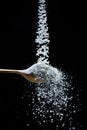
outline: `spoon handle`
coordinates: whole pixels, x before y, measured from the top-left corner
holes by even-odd
[[[0,69],[0,73],[14,73],[19,74],[20,72],[20,70],[8,69]]]

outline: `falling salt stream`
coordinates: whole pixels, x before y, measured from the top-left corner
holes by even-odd
[[[47,18],[46,5],[45,0],[39,0],[38,5],[39,3],[38,12],[38,26],[37,30],[36,34],[37,32],[37,36],[35,40],[35,41],[37,45],[36,44],[37,50],[36,56],[38,56],[38,62],[43,62],[49,64],[49,41],[50,43],[48,29],[47,22]]]
[[[65,128],[66,123],[64,121],[63,123],[64,117],[67,118],[67,110],[68,102],[72,100],[72,97],[68,97],[68,93],[70,85],[70,82],[66,81],[68,80],[68,75],[66,75],[60,70],[51,66],[49,60],[49,42],[50,44],[47,21],[46,2],[45,0],[39,0],[38,5],[38,22],[35,42],[36,44],[36,55],[38,58],[37,63],[32,70],[47,82],[44,82],[36,84],[35,91],[36,91],[35,96],[36,94],[36,100],[34,96],[34,98],[32,98],[33,109],[32,107],[33,115],[33,119],[40,125],[44,127],[49,125],[46,124],[55,124],[55,129],[59,129],[60,123],[62,128]],[[75,128],[72,124],[72,119],[70,119],[69,128],[70,129],[75,130]],[[51,129],[50,126],[46,128],[47,130]],[[57,119],[57,123],[55,123],[55,118]],[[75,109],[74,112],[76,112]]]
[[[49,31],[47,21],[46,2],[46,0],[39,0],[38,3],[38,21],[36,35],[35,44],[36,42],[36,57],[38,57],[37,63],[34,65],[32,69],[36,75],[37,74],[40,77],[46,81],[46,82],[39,83],[35,85],[35,93],[32,92],[33,95],[32,100],[32,105],[33,121],[35,122],[45,130],[50,130],[52,129],[57,130],[61,129],[68,130],[75,130],[77,129],[74,124],[73,121],[74,121],[73,116],[75,116],[77,111],[79,111],[75,102],[72,102],[77,99],[78,99],[78,94],[73,97],[74,87],[72,84],[72,82],[71,78],[68,74],[63,72],[63,71],[56,68],[51,65],[50,66],[49,55],[49,42],[50,44]],[[80,128],[80,124],[76,127]],[[53,128],[50,127],[54,126],[53,127]]]

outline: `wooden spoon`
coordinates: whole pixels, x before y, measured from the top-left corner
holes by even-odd
[[[28,69],[23,70],[19,70],[9,69],[0,69],[0,73],[12,73],[21,75],[23,77],[29,81],[34,83],[38,83],[43,82],[43,78],[42,80],[41,78],[36,76],[34,73],[30,73],[27,71]]]

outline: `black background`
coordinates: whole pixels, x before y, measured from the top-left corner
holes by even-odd
[[[83,125],[83,130],[85,130],[87,126],[86,123],[87,123],[86,114],[86,103],[87,99],[86,88],[87,85],[86,80],[86,72],[87,66],[86,59],[87,53],[86,55],[87,49],[86,51],[87,35],[87,24],[82,24],[86,16],[86,5],[85,3],[81,3],[74,1],[73,2],[67,1],[60,1],[62,2],[55,0],[53,1],[47,0],[47,9],[48,21],[50,37],[50,62],[52,65],[62,69],[70,74],[75,77],[74,78],[76,83],[76,91],[79,91],[80,97],[80,103],[82,104],[81,108],[82,110],[80,114],[81,121],[80,119],[80,121]],[[30,66],[34,63],[36,62],[36,58],[35,53],[36,53],[34,39],[35,41],[35,35],[37,19],[37,1],[39,0],[32,0],[30,1],[2,1],[0,4],[1,8],[0,9],[0,68],[6,68],[21,69],[26,68]],[[4,126],[10,130],[14,130],[13,129],[17,130],[22,128],[25,129],[25,124],[24,120],[20,119],[20,121],[17,121],[16,113],[16,109],[22,109],[20,104],[21,100],[17,102],[17,97],[22,97],[25,90],[24,85],[26,81],[22,79],[23,78],[17,75],[0,74],[0,97],[1,103],[0,101],[1,114],[0,116],[1,120],[0,127],[3,126],[0,129],[4,130]],[[18,105],[19,102],[19,107]],[[27,104],[22,104],[25,105]],[[18,106],[19,108],[16,107]]]

